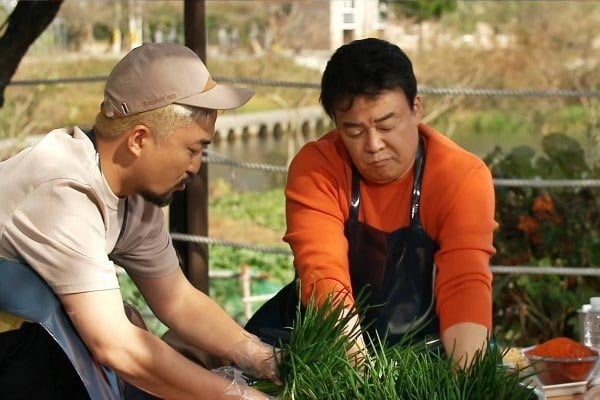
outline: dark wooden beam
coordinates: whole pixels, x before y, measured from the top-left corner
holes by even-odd
[[[169,214],[171,231],[204,236],[208,236],[208,166],[205,162],[201,167],[199,173],[187,186],[185,191],[177,192],[171,205]],[[192,284],[197,288],[208,294],[208,245],[204,244],[181,242],[175,242],[175,246],[180,255],[184,272]],[[184,15],[185,45],[195,51],[206,63],[206,43],[205,0],[184,0]]]

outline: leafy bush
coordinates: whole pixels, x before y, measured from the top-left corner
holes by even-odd
[[[267,278],[281,283],[290,281],[293,276],[291,257],[286,255],[263,253],[258,251],[233,248],[214,245],[210,247],[210,255],[209,268],[220,270],[240,271],[241,266],[246,265],[250,267],[254,272],[260,272],[263,278]]]
[[[213,213],[224,215],[239,221],[247,221],[271,229],[281,232],[285,232],[285,201],[283,189],[279,187],[274,189],[258,192],[235,192],[225,189],[220,189],[226,193],[211,199],[209,207]]]
[[[214,186],[209,205],[210,213],[232,219],[237,223],[266,229],[278,233],[271,235],[278,238],[279,242],[275,244],[266,243],[264,238],[253,238],[245,237],[244,242],[249,242],[255,239],[262,245],[279,246],[283,249],[288,248],[279,240],[285,230],[284,199],[283,189],[279,188],[258,192],[234,192],[225,182],[219,181]],[[291,256],[283,254],[266,253],[254,250],[216,245],[210,245],[209,268],[213,270],[226,270],[239,273],[243,266],[247,266],[252,277],[251,284],[251,294],[256,295],[276,293],[279,289],[292,280],[294,273]],[[241,324],[246,322],[242,300],[242,288],[240,280],[235,277],[226,279],[218,279],[214,278],[210,280],[210,295],[234,317]],[[262,303],[257,301],[252,307],[254,312]],[[241,225],[240,230],[245,229]]]
[[[500,225],[495,236],[496,256],[491,260],[494,265],[565,266],[579,266],[589,268],[600,266],[600,189],[585,187],[566,188],[496,187],[496,218]],[[600,280],[591,277],[546,275],[496,275],[494,284],[495,332],[500,339],[521,345],[544,341],[559,336],[578,338],[577,309],[600,290]],[[549,134],[542,141],[542,153],[538,155],[529,147],[517,147],[506,154],[498,148],[485,158],[495,178],[550,179],[582,179],[598,177],[600,172],[588,166],[585,161],[584,151],[576,141],[562,134]]]
[[[291,281],[294,275],[293,268],[290,257],[286,255],[261,253],[256,251],[219,246],[210,246],[209,266],[210,270],[227,270],[240,272],[242,266],[248,266],[252,278],[250,291],[254,295],[274,294],[287,283]],[[238,277],[220,279],[212,277],[209,282],[210,286],[209,291],[211,297],[218,303],[237,321],[242,325],[247,321],[244,312],[244,306],[242,300],[242,283]],[[251,305],[254,313],[263,302],[256,302]]]

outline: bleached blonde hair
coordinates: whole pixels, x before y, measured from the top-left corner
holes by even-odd
[[[211,115],[214,110],[203,109],[177,104],[171,104],[164,107],[132,115],[119,118],[109,118],[105,116],[100,111],[96,116],[94,128],[94,132],[102,137],[113,138],[120,136],[132,128],[137,125],[145,125],[152,132],[158,143],[164,143],[172,132],[178,128],[187,127],[198,121]]]

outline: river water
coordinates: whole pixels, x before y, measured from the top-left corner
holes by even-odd
[[[287,138],[284,134],[281,138],[270,136],[262,138],[254,137],[230,141],[224,140],[216,142],[210,145],[209,149],[212,154],[228,158],[234,161],[261,164],[267,164],[282,167],[287,166],[288,158],[293,156],[302,144],[309,140],[314,140],[316,136],[299,139],[299,143],[289,151]],[[209,163],[209,184],[219,179],[226,181],[234,188],[240,190],[260,191],[275,187],[281,187],[285,181],[285,173],[263,171],[254,169],[242,168],[216,163]]]
[[[301,139],[293,151],[288,150],[287,139],[285,135],[279,138],[269,136],[264,138],[254,137],[229,141],[224,140],[216,142],[210,145],[210,152],[236,161],[282,166],[286,165],[289,153],[293,156],[301,144],[316,138],[321,134],[316,133],[310,137]],[[234,188],[240,190],[258,191],[281,186],[285,183],[285,174],[234,167],[210,162],[209,169],[209,184],[219,179],[226,181]],[[527,145],[536,149],[540,148],[539,139],[533,136],[525,138],[509,138],[490,135],[486,137],[479,135],[464,135],[460,137],[453,138],[459,145],[483,158],[490,153],[498,145],[506,152],[519,145]]]

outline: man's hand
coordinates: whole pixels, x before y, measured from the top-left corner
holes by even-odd
[[[245,400],[274,400],[276,399],[250,387],[248,385],[242,374],[242,371],[232,366],[226,366],[211,370],[218,375],[223,377],[230,382],[230,383],[225,392],[226,396],[233,397]]]
[[[446,329],[442,336],[442,341],[447,354],[452,354],[453,359],[458,367],[464,369],[470,366],[476,352],[480,351],[484,352],[486,348],[486,344],[488,339],[488,331],[486,327],[480,324],[468,322],[464,322],[453,325]]]
[[[238,366],[245,371],[252,374],[255,378],[267,378],[276,384],[280,385],[281,381],[277,373],[277,362],[276,358],[277,352],[276,348],[263,342],[254,335],[247,333],[243,340],[233,344],[227,357]]]
[[[347,354],[349,360],[354,367],[361,369],[363,364],[368,356],[368,353],[364,341],[359,321],[359,316],[356,314],[348,320],[344,328],[345,334],[349,336],[353,342],[353,343]],[[346,310],[343,316],[344,320],[350,311]]]

